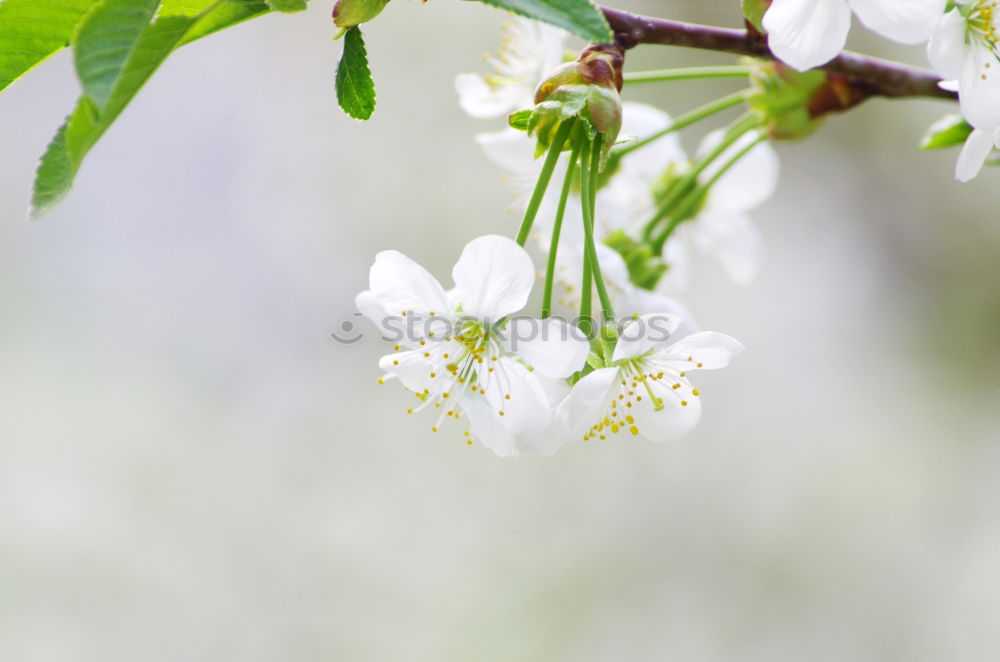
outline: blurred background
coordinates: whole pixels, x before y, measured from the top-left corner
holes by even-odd
[[[262,18],[183,49],[169,60],[86,161],[69,199],[38,223],[24,220],[34,164],[79,92],[67,53],[52,59],[0,97],[0,612],[0,660],[18,662],[415,660],[968,661],[1000,660],[1000,451],[1000,171],[989,170],[968,186],[952,182],[955,152],[920,154],[914,149],[923,129],[951,108],[937,101],[873,102],[832,121],[812,141],[779,146],[784,171],[778,196],[755,214],[766,240],[767,260],[758,282],[744,291],[711,271],[690,300],[704,327],[736,335],[749,349],[728,371],[697,376],[705,397],[705,421],[691,437],[670,446],[623,441],[572,445],[549,460],[502,461],[480,447],[465,447],[458,427],[433,435],[430,419],[407,417],[402,389],[376,386],[378,341],[339,346],[327,335],[349,317],[377,250],[401,248],[444,279],[465,242],[481,233],[514,233],[508,192],[471,138],[503,123],[469,119],[456,106],[453,75],[483,69],[482,54],[496,49],[504,14],[474,3],[398,0],[366,32],[380,103],[370,123],[350,121],[337,107],[332,82],[342,43],[330,41],[329,3],[316,0],[305,14]],[[736,0],[648,2],[622,8],[720,25],[739,25]],[[737,83],[642,85],[625,93],[679,114]],[[629,70],[731,62],[729,57],[647,46],[629,54]],[[892,49],[856,26],[852,46],[918,64],[920,48]]]

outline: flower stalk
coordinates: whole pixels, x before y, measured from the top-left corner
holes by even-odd
[[[541,314],[543,319],[551,316],[553,290],[559,243],[566,208],[572,185],[580,149],[580,145],[575,145],[572,150],[563,183],[556,213],[554,220],[550,246],[548,251]]]
[[[632,84],[641,83],[664,82],[691,80],[724,79],[735,78],[745,78],[753,71],[753,67],[744,65],[735,65],[733,66],[699,67],[664,69],[639,72],[624,73],[623,78],[624,82]]]
[[[651,239],[658,223],[663,219],[676,211],[677,205],[697,189],[697,177],[729,148],[744,135],[759,126],[760,120],[752,114],[747,113],[732,125],[721,142],[708,154],[694,165],[692,170],[683,177],[674,187],[658,207],[656,213],[646,224],[643,235]]]
[[[543,199],[559,157],[574,125],[574,119],[563,121],[556,133],[551,144],[517,234],[516,242],[523,247],[529,235],[539,208]]]

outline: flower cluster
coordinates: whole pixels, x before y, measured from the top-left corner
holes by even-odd
[[[525,453],[549,456],[568,442],[623,433],[661,442],[683,435],[697,424],[701,412],[699,393],[686,378],[690,370],[723,368],[743,346],[725,335],[702,331],[673,342],[679,320],[669,315],[628,320],[619,332],[606,328],[594,342],[602,348],[595,352],[588,338],[559,318],[510,317],[526,305],[536,274],[529,254],[512,240],[498,236],[482,236],[469,242],[452,271],[454,288],[448,291],[420,265],[396,250],[379,253],[370,271],[370,288],[357,296],[357,307],[380,327],[390,318],[418,316],[426,320],[379,362],[385,374],[379,381],[398,380],[416,399],[410,415],[429,408],[436,411],[435,432],[449,419],[468,423],[464,434],[471,445],[475,441],[505,458]]]
[[[959,90],[963,115],[972,128],[958,168],[963,179],[977,171],[1000,135],[1000,84],[991,61],[998,55],[993,1],[976,0],[836,0],[760,0],[766,9],[760,21],[780,62],[750,59],[734,67],[703,68],[705,77],[743,79],[748,87],[675,117],[651,106],[622,100],[624,51],[618,44],[590,44],[575,56],[566,50],[567,33],[520,17],[507,24],[501,51],[487,59],[495,71],[486,75],[460,74],[454,82],[461,107],[476,118],[507,118],[507,127],[475,136],[486,157],[502,169],[513,194],[512,211],[522,218],[515,237],[483,236],[468,243],[453,271],[454,288],[447,290],[421,266],[396,251],[380,252],[370,273],[370,289],[357,296],[359,310],[383,328],[392,317],[423,321],[381,361],[382,381],[397,380],[417,399],[410,411],[438,409],[434,430],[450,419],[465,421],[465,437],[507,458],[526,453],[549,455],[572,441],[601,440],[620,434],[658,442],[679,438],[697,425],[701,412],[700,392],[687,379],[694,370],[724,368],[744,347],[725,334],[700,330],[686,300],[696,290],[704,262],[716,262],[736,285],[748,286],[761,266],[762,242],[751,216],[776,190],[779,164],[770,142],[808,137],[829,113],[847,108],[866,97],[849,79],[814,68],[836,56],[844,46],[853,11],[868,27],[905,44],[927,42],[932,62]],[[706,131],[692,153],[685,150],[678,132],[742,106],[744,112],[725,126]],[[522,315],[536,279],[543,283],[539,316]],[[693,78],[690,70],[662,70],[632,80]],[[542,256],[537,266],[526,246]]]
[[[567,34],[518,17],[506,26],[501,52],[487,58],[495,70],[489,75],[463,74],[455,79],[461,107],[476,118],[509,116],[510,127],[476,136],[487,157],[502,168],[513,190],[513,210],[524,217],[516,241],[498,236],[479,237],[468,244],[453,271],[454,289],[446,291],[428,272],[397,251],[380,252],[370,273],[370,288],[356,299],[361,312],[383,327],[391,317],[427,320],[380,361],[384,380],[397,380],[418,400],[410,410],[436,409],[435,431],[450,419],[464,421],[466,438],[508,458],[526,453],[550,455],[566,443],[624,435],[662,442],[684,435],[698,423],[701,411],[700,392],[687,380],[694,370],[723,368],[743,347],[728,335],[700,330],[679,297],[691,288],[693,263],[703,254],[717,259],[736,283],[747,284],[757,272],[761,243],[748,213],[771,195],[777,180],[777,158],[766,142],[763,124],[751,116],[705,137],[693,158],[688,158],[675,132],[678,126],[666,113],[647,105],[621,102],[623,52],[614,45],[588,46],[575,58],[565,50]],[[544,281],[540,317],[520,316],[537,276]],[[530,240],[546,256],[537,269],[524,245]],[[719,112],[743,101],[743,97],[718,105]]]
[[[958,91],[962,116],[973,129],[960,156],[956,172],[957,178],[965,182],[977,175],[993,148],[1000,145],[1000,7],[995,0],[773,0],[763,18],[770,48],[783,61],[799,70],[806,70],[826,64],[843,49],[850,26],[852,11],[869,28],[889,39],[906,44],[926,44],[929,63],[946,82],[942,85]]]

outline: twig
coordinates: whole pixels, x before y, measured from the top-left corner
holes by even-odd
[[[626,49],[642,44],[654,44],[687,47],[777,60],[767,46],[766,39],[748,31],[714,27],[637,15],[620,10],[602,7],[605,16],[616,35],[616,41]],[[845,76],[864,86],[868,94],[895,98],[908,97],[925,97],[947,99],[957,99],[957,93],[939,88],[941,79],[932,72],[889,61],[845,51],[822,68],[827,71]]]

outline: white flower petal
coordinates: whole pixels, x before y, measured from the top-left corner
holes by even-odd
[[[682,321],[675,333],[677,335],[683,336],[700,330],[699,325],[693,315],[683,303],[675,298],[659,292],[651,291],[640,288],[635,288],[627,295],[623,295],[620,301],[616,302],[619,307],[618,312],[623,315],[658,313],[666,313],[676,317]]]
[[[937,73],[947,80],[958,79],[962,74],[965,57],[966,43],[966,21],[956,8],[941,18],[927,46],[928,58],[931,65]]]
[[[455,89],[459,96],[460,107],[468,114],[474,118],[483,119],[495,118],[509,113],[524,105],[532,90],[528,85],[508,84],[496,86],[491,86],[483,77],[476,74],[467,73],[457,75],[454,82]]]
[[[484,398],[476,394],[467,393],[461,399],[461,408],[469,422],[473,436],[478,440],[481,445],[490,450],[500,457],[515,458],[519,456],[520,452],[517,435],[509,430],[504,426],[492,405]]]
[[[664,246],[662,256],[663,260],[669,266],[668,270],[661,280],[662,286],[673,292],[686,292],[690,287],[692,270],[690,224],[685,223],[676,229],[671,237]]]
[[[622,325],[612,358],[614,362],[640,357],[649,352],[664,347],[669,343],[680,324],[680,318],[664,313],[653,313],[640,316],[638,319],[626,322]]]
[[[680,143],[679,137],[676,132],[662,137],[652,143],[630,153],[621,160],[621,176],[639,178],[647,187],[672,164],[686,161],[686,156]],[[641,103],[627,102],[623,104],[622,125],[619,135],[631,137],[642,140],[670,126],[673,121],[670,116],[658,109]]]
[[[654,395],[662,402],[662,409],[656,410],[650,406],[635,407],[630,410],[640,437],[656,443],[665,443],[677,440],[687,434],[698,425],[701,415],[701,398],[692,394],[690,386],[685,380],[681,380],[682,387],[678,392],[667,387],[661,382],[651,382],[650,385]]]
[[[762,142],[753,148],[719,178],[710,191],[707,204],[716,209],[738,212],[749,211],[759,206],[772,197],[777,188],[779,176],[779,162],[777,154],[767,142]],[[706,182],[717,173],[720,168],[759,137],[757,132],[750,132],[739,139],[702,173],[701,180]],[[705,156],[722,141],[725,132],[720,130],[707,135],[698,149],[699,158]]]
[[[540,169],[541,161],[534,160],[535,141],[523,132],[509,127],[500,131],[488,133],[480,133],[475,136],[475,140],[489,160],[501,168],[511,173],[528,175],[535,177]]]
[[[946,0],[851,0],[851,7],[865,26],[892,40],[907,44],[917,44],[926,41],[931,35],[944,11]]]
[[[516,360],[509,357],[501,357],[496,361],[490,361],[493,372],[481,369],[477,374],[477,383],[486,393],[481,395],[491,406],[498,423],[511,432],[518,433],[543,430],[548,427],[551,421],[552,412],[543,389],[537,378]]]
[[[960,82],[960,105],[962,114],[973,127],[981,129],[994,129],[1000,126],[1000,67],[993,53],[984,48],[968,48]]]
[[[438,281],[423,267],[398,251],[391,250],[379,252],[371,269],[369,281],[370,289],[359,294],[355,300],[360,311],[385,330],[387,318],[411,314],[423,317],[446,315],[452,311],[445,293]]]
[[[572,440],[582,439],[585,433],[604,416],[610,406],[610,401],[613,396],[612,391],[620,371],[615,368],[602,368],[589,373],[573,386],[569,394],[557,408],[555,416],[557,423]]]
[[[692,236],[699,250],[719,260],[732,280],[739,285],[749,285],[758,273],[762,260],[762,240],[751,218],[745,214],[719,211],[709,207],[702,211],[691,225]]]
[[[422,393],[427,391],[436,396],[440,391],[440,380],[431,377],[432,372],[436,375],[434,363],[423,356],[423,352],[417,351],[404,351],[380,357],[379,366],[385,372],[398,378],[403,386],[416,393]]]
[[[511,239],[495,235],[487,235],[473,240],[467,244],[452,272],[463,314],[486,320],[496,321],[523,308],[527,301],[535,279],[535,271],[530,257],[524,249]]]
[[[566,378],[584,367],[590,351],[590,345],[579,329],[558,318],[539,319],[535,318],[517,317],[511,319],[505,332],[509,350],[525,361],[540,374],[553,378]]]
[[[768,43],[773,53],[784,62],[801,71],[813,68],[827,63],[843,50],[850,27],[851,13],[847,0],[774,0],[763,19],[763,24],[768,34]]]
[[[960,154],[956,167],[956,179],[966,183],[977,176],[994,147],[994,136],[993,132],[981,129],[975,129],[969,136]]]
[[[655,362],[677,372],[699,369],[719,369],[727,366],[731,359],[743,351],[744,347],[741,343],[728,335],[711,331],[703,331],[686,337],[653,356]]]

